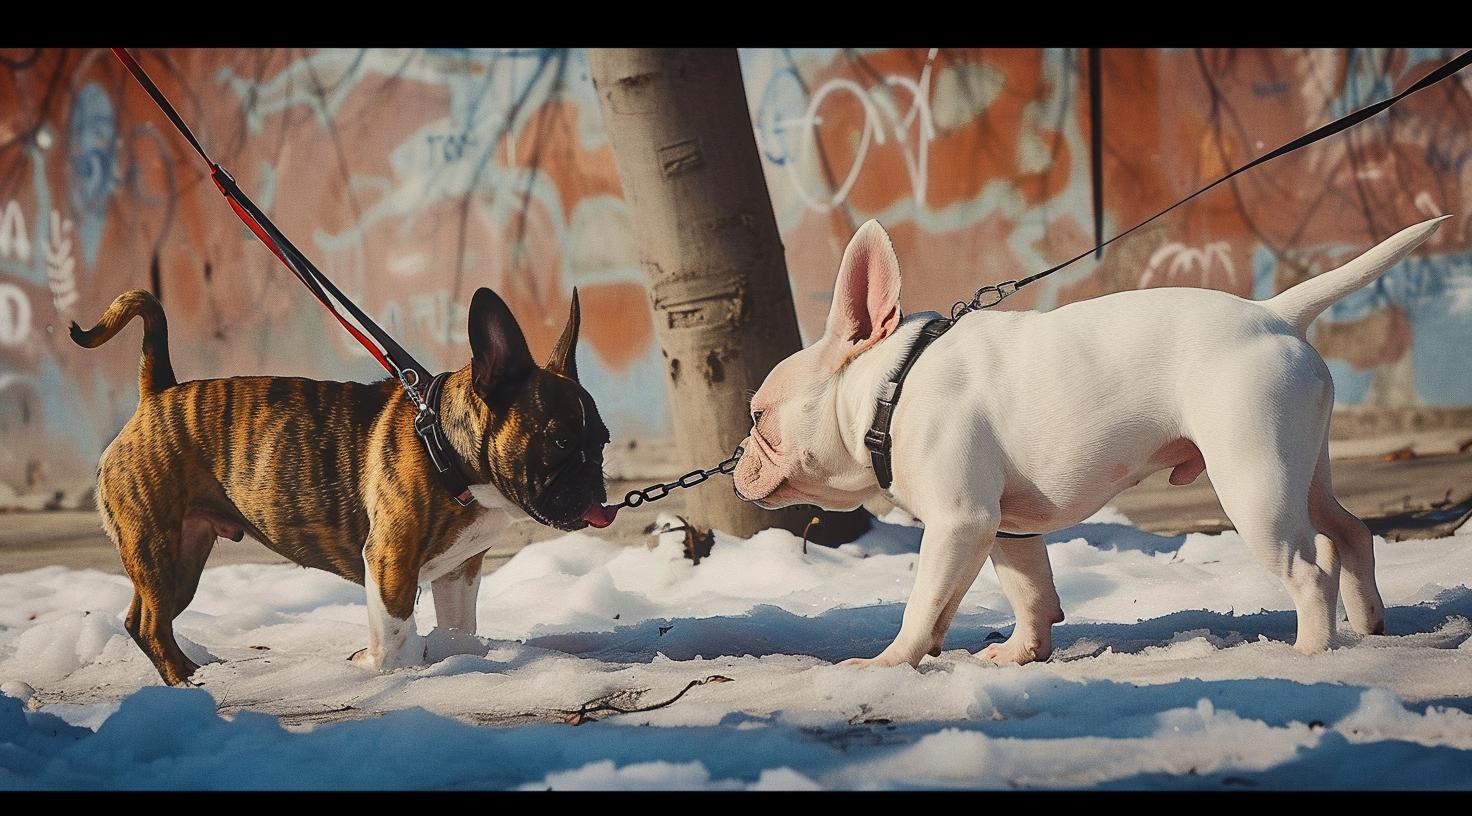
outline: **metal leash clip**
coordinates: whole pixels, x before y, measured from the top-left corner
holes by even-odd
[[[418,411],[415,422],[417,427],[420,418],[426,414],[433,416],[434,412],[430,408],[424,395],[421,395],[418,389],[419,377],[417,370],[410,368],[405,368],[398,371],[398,377],[404,390]]]
[[[413,427],[415,432],[421,439],[433,465],[439,473],[444,473],[449,470],[450,464],[443,452],[443,440],[440,439],[435,420],[435,413],[427,407],[416,415],[413,421]]]
[[[417,410],[412,422],[412,426],[441,481],[445,484],[453,500],[461,507],[470,507],[475,501],[463,474],[455,464],[451,449],[440,428],[438,415],[431,403],[438,403],[437,393],[446,375],[441,375],[432,380],[422,396],[417,387],[419,380],[418,372],[412,369],[402,369],[399,375],[400,380]]]
[[[1017,280],[1009,280],[998,284],[985,286],[978,290],[970,301],[959,301],[954,304],[951,310],[951,318],[953,322],[962,316],[971,311],[989,308],[997,305],[1020,288]],[[987,302],[982,302],[986,298],[992,298]]]

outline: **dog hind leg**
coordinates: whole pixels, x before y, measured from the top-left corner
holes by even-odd
[[[215,525],[207,519],[187,513],[181,524],[181,532],[177,566],[175,572],[175,597],[182,601],[176,614],[183,611],[196,593],[201,575],[218,537]]]
[[[1044,541],[1039,535],[1024,539],[999,542],[992,548],[991,557],[999,582],[1014,612],[1016,623],[1012,635],[1003,643],[988,645],[977,655],[1001,665],[1022,665],[1030,662],[1047,660],[1052,650],[1051,626],[1064,620]]]
[[[156,505],[145,500],[129,508],[129,514],[119,520],[116,507],[111,507],[106,515],[113,523],[105,526],[118,548],[123,565],[135,588],[135,594],[124,621],[125,629],[153,664],[163,680],[173,686],[188,685],[188,679],[199,667],[180,650],[174,635],[172,622],[192,601],[202,571],[214,541],[213,528],[202,529],[165,511],[155,512],[156,507],[168,505],[161,502]]]
[[[1330,539],[1341,561],[1340,591],[1351,626],[1359,634],[1385,634],[1384,604],[1375,580],[1373,537],[1367,526],[1338,502],[1333,493],[1327,444],[1325,440],[1310,490],[1309,512],[1315,528]]]
[[[1234,394],[1202,394],[1206,399],[1217,398],[1212,408],[1197,415],[1211,430],[1194,440],[1204,455],[1207,471],[1225,512],[1248,547],[1287,588],[1297,610],[1297,651],[1312,654],[1329,648],[1334,636],[1340,560],[1328,538],[1317,535],[1309,513],[1309,494],[1317,459],[1313,441],[1325,438],[1333,388],[1321,379],[1292,368],[1306,358],[1287,358],[1288,376],[1271,377],[1274,362],[1283,370],[1283,357],[1262,361],[1245,355],[1236,362],[1249,368],[1249,375],[1223,377],[1220,382],[1238,384]],[[1245,401],[1258,406],[1279,406],[1269,414],[1237,409]],[[1241,388],[1243,382],[1258,384],[1258,388]]]

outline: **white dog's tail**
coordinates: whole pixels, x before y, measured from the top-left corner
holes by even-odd
[[[1398,262],[1435,232],[1440,223],[1452,216],[1444,215],[1406,228],[1341,267],[1322,273],[1261,303],[1280,315],[1303,336],[1314,319],[1336,301],[1370,283]]]

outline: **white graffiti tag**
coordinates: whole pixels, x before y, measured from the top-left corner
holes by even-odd
[[[52,293],[56,309],[60,312],[64,312],[78,300],[74,270],[76,262],[72,252],[73,243],[70,236],[74,226],[70,219],[63,220],[59,213],[53,209],[50,214],[50,230],[45,254],[49,285]]]
[[[30,333],[31,321],[31,305],[25,293],[20,288],[8,283],[0,283],[0,346],[17,346],[24,342]]]
[[[1223,241],[1208,244],[1200,249],[1192,248],[1178,242],[1167,243],[1154,252],[1147,263],[1147,268],[1140,278],[1139,287],[1149,287],[1159,274],[1169,281],[1174,281],[1177,276],[1184,274],[1199,275],[1199,285],[1207,286],[1215,262],[1219,262],[1229,284],[1236,284],[1235,270],[1230,255],[1230,245]]]
[[[10,257],[23,262],[30,260],[31,249],[24,216],[16,201],[10,200],[6,205],[0,217],[0,258]]]
[[[872,143],[885,144],[889,133],[902,149],[916,205],[925,204],[928,179],[928,155],[931,141],[935,138],[935,128],[929,101],[932,64],[939,49],[930,49],[918,81],[897,74],[883,77],[884,89],[869,90],[849,79],[838,78],[827,81],[813,93],[804,113],[799,118],[779,120],[773,123],[774,132],[795,132],[801,146],[797,160],[782,162],[794,190],[806,205],[815,211],[824,212],[844,202],[857,180]],[[848,93],[861,104],[864,114],[864,123],[851,167],[836,191],[825,201],[812,196],[799,177],[799,168],[807,166],[822,121],[819,112],[825,100],[833,93]],[[909,107],[902,116],[887,88],[907,91],[911,99]],[[918,121],[918,133],[914,144],[910,145],[910,132]],[[759,129],[756,134],[759,144],[763,137]]]

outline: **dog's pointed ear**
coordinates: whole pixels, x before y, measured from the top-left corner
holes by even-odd
[[[536,366],[530,353],[523,333],[506,303],[490,289],[482,287],[474,293],[469,314],[468,331],[472,354],[472,371],[474,387],[478,394],[488,402],[494,397],[505,394],[526,378]]]
[[[902,315],[899,303],[901,280],[899,264],[889,236],[878,221],[870,219],[860,227],[846,248],[834,288],[833,299],[823,338],[830,347],[824,356],[832,370],[837,370],[849,360],[891,335],[898,327]]]
[[[574,380],[578,379],[576,365],[575,352],[578,339],[580,322],[580,309],[577,288],[573,288],[569,318],[560,338],[554,348],[546,366],[548,370]]]

